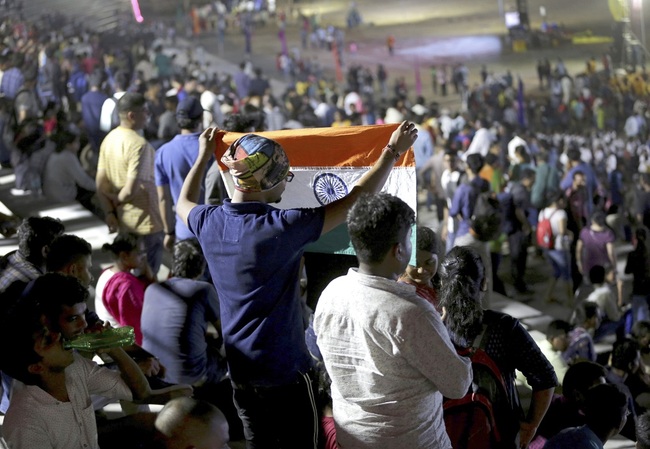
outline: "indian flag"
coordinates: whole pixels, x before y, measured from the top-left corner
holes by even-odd
[[[280,208],[319,207],[330,203],[348,194],[359,180],[379,158],[397,124],[383,125],[289,130],[254,133],[276,141],[285,149],[291,164],[291,170],[295,175],[293,181],[288,184],[280,203],[273,205]],[[407,151],[395,165],[382,191],[398,196],[410,206],[413,210],[417,211],[417,198],[415,160],[412,151]],[[346,226],[343,225],[323,236],[320,240],[308,247],[306,251],[342,254],[354,254],[347,232]],[[217,147],[215,155],[218,161],[230,145],[244,134],[225,132],[221,141],[217,140]],[[227,168],[220,163],[221,173],[230,195],[232,195],[233,182]]]

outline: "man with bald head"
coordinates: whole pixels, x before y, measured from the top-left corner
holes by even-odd
[[[160,412],[155,422],[157,447],[168,449],[185,449],[189,447],[200,449],[228,449],[229,435],[229,428],[225,417],[219,409],[208,402],[185,397],[174,399],[168,402]]]

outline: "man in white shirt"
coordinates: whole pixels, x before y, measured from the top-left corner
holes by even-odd
[[[12,342],[0,348],[0,365],[2,370],[26,385],[14,391],[3,425],[3,435],[9,447],[28,448],[95,449],[99,447],[96,422],[90,395],[94,394],[112,398],[130,400],[147,398],[152,392],[146,379],[136,363],[119,346],[105,351],[116,362],[119,372],[104,368],[72,351],[64,348],[61,334],[52,330],[56,325],[49,323],[44,310],[44,298],[38,292],[48,291],[76,299],[75,303],[84,306],[88,291],[76,278],[58,274],[47,274],[35,281],[31,291],[4,319],[1,329],[3,340]],[[69,316],[84,321],[83,315],[76,312],[72,305]]]
[[[443,157],[444,170],[440,180],[442,191],[442,196],[444,196],[444,205],[443,218],[440,225],[440,232],[441,238],[446,244],[445,252],[449,252],[454,245],[455,235],[458,225],[458,219],[448,214],[451,208],[454,195],[457,188],[461,182],[461,173],[458,167],[457,154],[452,151],[446,151]]]
[[[459,398],[466,393],[472,378],[469,360],[457,355],[439,314],[430,303],[416,294],[414,286],[396,282],[399,275],[403,273],[411,257],[411,228],[415,222],[414,211],[399,198],[384,193],[360,197],[348,214],[347,222],[350,236],[359,261],[359,268],[350,270],[347,275],[333,280],[324,291],[316,308],[314,327],[326,369],[332,380],[331,390],[338,441],[341,447],[368,448],[393,448],[450,449],[451,445],[444,426],[442,407],[442,397]]]
[[[490,132],[483,124],[480,120],[477,120],[474,125],[476,131],[474,136],[467,150],[464,155],[464,160],[470,154],[477,153],[484,157],[487,155],[492,144],[495,139]]]

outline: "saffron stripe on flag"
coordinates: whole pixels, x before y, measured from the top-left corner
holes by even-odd
[[[381,125],[338,128],[319,128],[255,133],[277,141],[285,149],[291,164],[291,169],[295,176],[292,182],[288,183],[281,201],[274,206],[281,208],[319,207],[346,196],[361,178],[379,158],[392,133],[398,125]],[[415,161],[413,151],[408,151],[394,166],[382,191],[398,196],[408,204],[413,210],[417,211],[417,195]],[[308,247],[306,251],[344,254],[354,254],[345,225],[341,225]],[[218,140],[216,155],[218,162],[230,144],[243,135],[239,133],[221,133],[222,140]],[[225,166],[220,164],[224,181],[231,195],[232,180]]]

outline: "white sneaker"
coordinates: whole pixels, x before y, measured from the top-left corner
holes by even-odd
[[[20,189],[12,188],[10,191],[11,195],[16,196],[24,196],[31,195],[32,192],[29,190]]]

